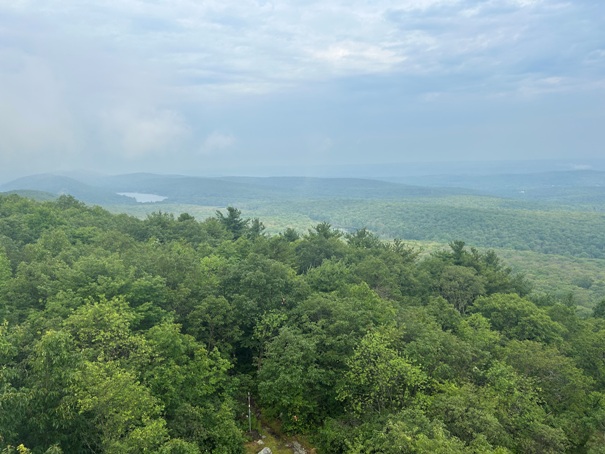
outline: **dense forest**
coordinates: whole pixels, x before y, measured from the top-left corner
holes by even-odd
[[[420,197],[392,200],[355,200],[351,199],[291,201],[267,204],[259,214],[279,213],[286,218],[293,213],[307,213],[311,219],[320,222],[327,221],[346,230],[354,230],[364,226],[383,237],[442,242],[448,242],[463,238],[477,247],[500,248],[588,258],[605,259],[605,213],[578,209],[573,211],[561,205],[474,196],[442,196],[430,198]]]
[[[319,222],[328,222],[337,228],[352,231],[365,227],[382,237],[445,243],[461,239],[476,247],[501,248],[591,259],[605,259],[605,172],[570,171],[525,175],[493,175],[477,177],[440,177],[448,187],[431,187],[436,177],[427,176],[403,179],[423,186],[368,179],[281,177],[262,178],[240,177],[207,178],[172,175],[134,174],[77,179],[54,175],[38,175],[22,178],[0,186],[0,191],[20,190],[40,190],[39,196],[69,194],[87,203],[98,204],[112,211],[139,215],[160,210],[177,214],[187,212],[197,217],[229,205],[234,206],[262,219],[273,234],[293,226],[302,231]],[[136,203],[135,199],[121,195],[129,192],[162,195],[163,201],[151,204]]]
[[[15,195],[0,195],[0,449],[5,453],[243,453],[248,434],[247,395],[251,394],[256,416],[277,425],[285,433],[304,435],[322,453],[605,453],[605,301],[594,301],[590,317],[578,317],[574,301],[535,291],[524,276],[513,273],[492,250],[482,251],[453,238],[447,247],[426,255],[400,240],[385,242],[365,228],[346,233],[323,221],[303,233],[290,228],[269,236],[260,218],[247,219],[232,206],[200,222],[189,214],[150,213],[144,220],[86,205],[67,195],[41,203]]]

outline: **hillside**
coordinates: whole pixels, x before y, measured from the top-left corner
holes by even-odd
[[[113,204],[129,204],[135,202],[127,197],[118,195],[116,191],[108,190],[79,181],[73,178],[49,174],[41,174],[20,178],[0,185],[0,192],[8,192],[30,190],[52,194],[57,196],[65,194],[73,196],[87,203],[100,205]]]
[[[247,219],[232,206],[199,223],[186,212],[177,216],[156,212],[143,220],[88,206],[66,195],[43,203],[12,195],[0,195],[0,402],[4,411],[0,412],[0,448],[6,452],[187,453],[217,452],[243,454],[246,440],[257,442],[258,434],[247,430],[271,425],[274,431],[308,439],[323,453],[431,453],[599,452],[604,434],[605,368],[601,351],[605,334],[605,301],[592,303],[595,309],[579,317],[570,298],[532,293],[526,278],[507,267],[494,251],[477,249],[458,240],[424,253],[404,241],[384,242],[366,229],[345,233],[322,221],[302,235],[291,229],[267,236],[260,220]],[[247,419],[248,394],[254,405],[253,421]]]
[[[575,171],[465,178],[460,176],[443,177],[439,184],[465,184],[468,188],[432,187],[435,181],[428,177],[424,180],[425,186],[414,186],[367,179],[282,177],[266,178],[237,177],[211,178],[138,174],[90,178],[87,184],[72,178],[50,175],[42,175],[16,180],[1,186],[0,190],[36,190],[55,194],[68,193],[86,202],[132,213],[146,213],[159,210],[170,212],[188,206],[205,214],[229,205],[243,209],[250,215],[276,220],[276,225],[307,228],[310,222],[326,220],[347,231],[366,227],[385,238],[400,238],[410,240],[447,242],[459,238],[476,245],[591,258],[605,258],[605,172],[589,171]],[[153,194],[165,197],[164,201],[143,207],[130,198],[117,193],[136,193]],[[480,194],[476,188],[498,192],[517,191],[521,186],[532,192],[533,196],[509,197]]]
[[[173,175],[136,174],[112,176],[84,175],[86,183],[77,182],[78,174],[71,174],[69,178],[57,176],[38,176],[9,183],[11,187],[28,187],[57,193],[57,188],[75,188],[88,198],[88,203],[99,204],[116,213],[130,213],[142,219],[155,212],[161,211],[178,215],[186,211],[201,221],[214,215],[217,210],[229,205],[237,206],[247,217],[261,217],[269,233],[275,234],[290,228],[305,232],[318,222],[328,221],[336,228],[349,232],[366,227],[384,239],[398,238],[421,243],[434,242],[444,244],[459,239],[482,248],[499,248],[519,270],[538,279],[540,288],[548,287],[556,294],[571,293],[582,308],[589,310],[596,300],[605,297],[605,292],[597,284],[588,289],[575,285],[576,273],[560,274],[552,264],[572,260],[605,260],[605,220],[602,187],[584,185],[599,185],[604,172],[586,171],[570,171],[509,175],[498,175],[465,177],[453,175],[436,182],[429,176],[413,181],[425,183],[424,187],[368,179],[283,177],[261,178],[240,177],[202,178]],[[532,187],[535,194],[545,193],[533,199],[480,194],[476,189],[457,189],[430,186],[436,184],[462,184],[489,189],[485,184],[502,192],[517,190],[520,184]],[[118,191],[161,195],[168,198],[159,203],[135,203],[134,199],[115,195]],[[598,267],[588,267],[585,271],[594,282],[602,282],[602,277]],[[581,200],[587,203],[577,204],[573,200]],[[579,264],[576,272],[581,273],[582,268]]]
[[[530,201],[547,201],[570,204],[579,205],[585,205],[589,208],[603,210],[603,203],[605,199],[605,171],[591,170],[575,170],[573,171],[558,171],[527,173],[482,175],[435,175],[413,176],[389,179],[391,181],[410,184],[417,184],[429,187],[441,188],[446,187],[458,187],[470,189],[492,195]]]

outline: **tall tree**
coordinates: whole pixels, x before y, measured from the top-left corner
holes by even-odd
[[[226,215],[217,209],[216,216],[220,223],[232,234],[234,239],[237,239],[243,236],[247,231],[250,220],[248,219],[242,219],[241,215],[241,211],[233,207],[228,206]],[[256,226],[259,234],[262,232],[260,221]]]
[[[422,390],[428,383],[428,378],[420,368],[414,365],[406,358],[398,353],[391,345],[393,332],[388,330],[378,330],[367,334],[360,342],[353,355],[347,362],[348,370],[344,376],[338,390],[339,399],[347,403],[355,414],[360,415],[365,412],[378,413],[395,412],[411,402],[418,392]]]

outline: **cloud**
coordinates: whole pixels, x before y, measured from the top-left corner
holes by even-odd
[[[399,54],[395,51],[381,46],[364,43],[354,42],[341,42],[330,45],[327,49],[315,50],[310,52],[313,58],[321,62],[327,62],[335,71],[347,74],[348,73],[381,72],[389,69],[405,60],[405,56]]]
[[[236,138],[232,134],[225,133],[218,131],[214,131],[205,138],[200,149],[200,152],[205,155],[210,155],[218,153],[233,147],[236,142]]]
[[[481,106],[483,117],[495,119],[493,128],[513,132],[523,108],[511,109],[512,103],[530,103],[535,115],[544,114],[536,106],[567,113],[570,125],[578,117],[587,143],[602,144],[601,124],[605,60],[601,19],[605,13],[605,3],[561,0],[301,0],[282,2],[267,0],[141,0],[66,2],[62,0],[0,2],[0,153],[16,162],[21,155],[42,168],[50,164],[100,166],[107,157],[133,167],[157,161],[167,165],[192,162],[202,154],[211,157],[206,164],[233,157],[259,161],[304,159],[304,154],[353,157],[353,152],[387,156],[389,150],[421,150],[426,144],[438,152],[442,134]],[[460,126],[459,150],[467,150],[466,131]],[[428,142],[414,130],[427,131]],[[222,130],[228,124],[237,135]],[[306,137],[320,137],[310,144]],[[548,134],[546,126],[536,134]]]
[[[29,159],[31,164],[35,164],[36,158],[45,165],[53,161],[56,154],[71,156],[75,149],[77,138],[75,123],[70,107],[62,95],[65,87],[52,69],[43,59],[15,49],[0,49],[0,155]]]
[[[116,147],[113,152],[132,160],[152,155],[167,154],[178,149],[190,132],[188,125],[178,112],[165,109],[152,109],[145,111],[139,111],[127,108],[123,108],[103,113],[101,118],[105,126],[105,133],[106,147],[111,148]]]
[[[17,16],[34,16],[46,26],[50,41],[57,34],[95,42],[97,46],[151,70],[166,73],[166,87],[178,96],[209,101],[228,94],[260,94],[287,89],[310,82],[368,74],[438,74],[444,77],[451,73],[485,74],[493,71],[518,74],[525,69],[519,63],[547,53],[554,55],[567,45],[580,51],[571,58],[557,69],[566,73],[555,76],[573,77],[589,55],[598,55],[594,44],[599,41],[596,22],[592,32],[558,33],[558,26],[575,23],[583,29],[598,16],[582,5],[554,0],[488,0],[480,2],[465,0],[379,0],[369,3],[359,0],[343,0],[294,2],[216,1],[199,2],[193,0],[145,2],[126,0],[119,2],[103,2],[92,0],[82,4],[48,0],[41,14],[38,2],[23,1],[0,8],[8,8]]]

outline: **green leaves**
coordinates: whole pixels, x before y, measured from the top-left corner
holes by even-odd
[[[162,407],[160,403],[145,386],[138,382],[133,374],[120,368],[115,362],[98,363],[86,361],[79,369],[70,388],[71,396],[65,403],[66,408],[84,417],[85,425],[79,435],[83,446],[109,453],[132,452],[151,452],[164,443],[169,438],[165,421],[159,417]]]
[[[552,320],[545,312],[530,301],[515,294],[497,294],[487,297],[477,298],[473,311],[481,314],[490,320],[492,327],[512,339],[527,340],[533,340],[550,343],[561,342],[565,330],[562,325]]]
[[[216,211],[216,217],[223,226],[233,235],[233,239],[237,240],[239,238],[247,231],[250,220],[241,218],[241,211],[233,207],[228,206],[226,215],[220,211]],[[263,229],[258,222],[253,225],[255,231],[258,235]]]
[[[264,405],[271,409],[271,414],[275,417],[279,417],[285,430],[299,430],[305,427],[312,427],[312,423],[316,423],[318,402],[317,388],[321,386],[322,371],[317,367],[317,346],[313,338],[305,335],[296,329],[284,327],[267,348],[266,356],[259,373],[259,380],[258,389],[260,398]]]
[[[359,416],[366,412],[382,413],[386,411],[392,411],[403,407],[411,402],[418,392],[425,388],[428,382],[428,378],[421,369],[412,364],[392,347],[394,332],[388,331],[369,332],[361,341],[350,360],[347,361],[348,369],[338,389],[338,399],[347,403],[354,413]]]
[[[245,219],[233,208],[199,224],[192,216],[157,213],[142,221],[86,207],[70,199],[42,205],[0,196],[0,235],[0,270],[0,450],[43,452],[78,452],[241,453],[245,397],[250,391],[257,409],[288,432],[319,434],[324,453],[476,453],[596,451],[605,430],[603,404],[605,365],[602,354],[605,329],[599,305],[587,320],[578,317],[572,304],[556,304],[548,298],[524,297],[527,289],[492,251],[482,252],[457,241],[448,250],[425,256],[398,241],[386,245],[365,228],[348,235],[324,222],[301,236],[291,230],[273,238],[265,235],[261,221]]]
[[[473,268],[464,267],[462,266],[455,265],[445,267],[440,276],[438,284],[440,294],[448,301],[462,314],[466,313],[467,307],[471,306],[477,297],[485,292],[484,281],[476,272]]]

